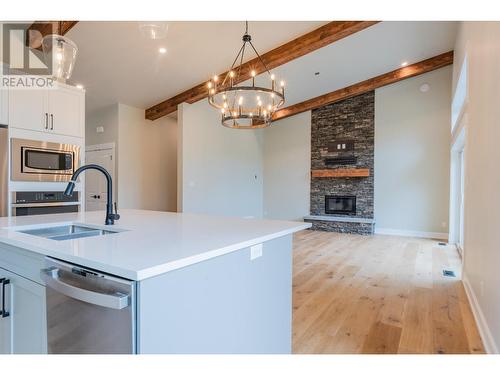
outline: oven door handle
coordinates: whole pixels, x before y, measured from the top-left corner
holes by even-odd
[[[95,305],[107,308],[121,310],[129,306],[129,295],[118,292],[115,292],[110,294],[102,293],[86,289],[79,288],[63,282],[59,277],[59,269],[55,268],[42,269],[40,275],[46,286],[62,294],[75,299]]]
[[[80,205],[80,202],[76,201],[74,202],[56,202],[36,203],[14,203],[10,205],[14,208],[21,208],[40,207],[50,207],[67,206]]]

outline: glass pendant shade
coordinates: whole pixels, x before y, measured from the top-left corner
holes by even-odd
[[[68,38],[60,35],[53,34],[45,36],[42,40],[42,48],[46,63],[51,65],[52,70],[51,74],[58,80],[63,82],[70,78],[72,74],[76,60],[78,49],[75,43]]]
[[[140,22],[139,27],[140,31],[143,36],[149,39],[156,40],[165,38],[167,34],[168,28],[168,22],[149,21],[147,22]]]

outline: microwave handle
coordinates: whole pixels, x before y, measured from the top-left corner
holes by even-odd
[[[48,114],[46,111],[45,116],[45,125],[44,127],[47,131],[48,129]]]
[[[51,125],[50,130],[54,130],[54,115],[52,114],[50,114],[51,120]]]

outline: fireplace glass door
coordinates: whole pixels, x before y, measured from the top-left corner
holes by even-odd
[[[325,214],[343,214],[347,215],[352,214],[356,214],[356,196],[338,196],[327,195],[325,198]]]

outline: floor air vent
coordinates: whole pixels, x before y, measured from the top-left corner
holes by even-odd
[[[443,276],[448,277],[456,277],[455,272],[450,270],[443,270]]]

